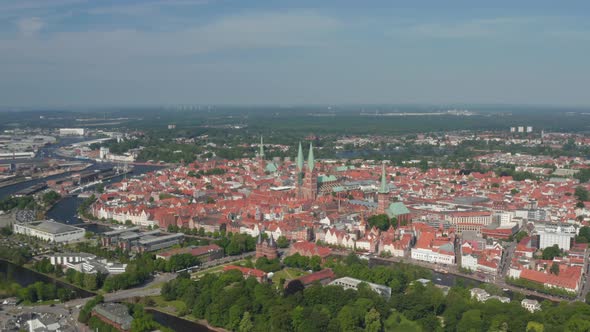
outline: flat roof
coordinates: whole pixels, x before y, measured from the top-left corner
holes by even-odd
[[[101,235],[105,236],[112,236],[120,234],[127,232],[138,231],[140,230],[140,227],[136,226],[134,227],[132,227],[123,229],[119,229],[111,231],[105,232]]]
[[[139,240],[139,243],[143,245],[147,245],[161,241],[174,240],[174,239],[183,238],[185,234],[179,233],[174,233],[176,234],[164,235],[166,236],[152,237],[150,238],[146,237]]]
[[[37,221],[26,223],[16,224],[18,225],[30,228],[39,231],[53,234],[57,234],[77,231],[81,231],[86,232],[83,228],[76,227],[48,220],[42,221]]]

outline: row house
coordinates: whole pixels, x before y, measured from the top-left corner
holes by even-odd
[[[411,249],[411,258],[416,260],[425,261],[430,263],[447,264],[455,264],[455,253],[453,241],[447,237],[437,237],[434,231],[422,231],[419,236],[415,247]]]
[[[550,288],[556,288],[565,290],[570,292],[577,293],[580,289],[582,278],[582,267],[578,266],[568,266],[562,263],[559,267],[559,273],[555,274],[551,273],[548,268],[543,270],[531,269],[526,268],[518,269],[513,269],[512,265],[510,276],[514,278],[520,278],[535,282]]]
[[[401,238],[397,240],[385,239],[380,242],[380,248],[379,253],[388,253],[395,257],[406,257],[410,253],[411,247],[411,243],[413,239],[413,235],[409,233],[406,233],[401,236]]]
[[[110,219],[115,220],[121,223],[124,223],[128,220],[130,220],[132,224],[140,226],[149,226],[157,224],[155,221],[150,219],[150,213],[143,208],[117,207],[112,207],[101,205],[97,205],[93,210],[93,214],[96,218],[101,219]]]
[[[327,247],[323,247],[311,242],[303,241],[299,241],[292,244],[289,250],[289,255],[293,255],[297,253],[303,256],[310,257],[314,256],[318,256],[324,260],[331,254],[331,249]]]
[[[495,243],[492,245],[481,248],[476,247],[468,241],[465,241],[461,247],[461,254],[462,252],[461,263],[461,267],[474,271],[480,271],[485,273],[494,274],[498,272],[499,265],[501,261],[503,247],[499,243]]]
[[[353,234],[349,234],[343,231],[335,229],[336,228],[331,228],[326,231],[324,239],[324,242],[328,244],[328,245],[339,246],[347,248],[355,248],[355,237]]]

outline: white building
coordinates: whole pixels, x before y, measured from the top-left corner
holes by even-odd
[[[573,238],[577,235],[577,230],[575,226],[563,224],[564,225],[544,224],[535,224],[535,230],[539,235],[539,248],[542,249],[556,245],[561,249],[566,250],[570,250]]]
[[[108,147],[100,147],[99,154],[99,158],[102,159],[106,159],[110,151]]]
[[[471,297],[475,299],[480,302],[485,302],[490,296],[488,292],[482,289],[478,288],[472,288],[470,291]]]
[[[98,258],[95,255],[86,253],[58,253],[51,256],[50,259],[51,264],[55,266],[58,265],[68,269],[73,269],[79,272],[92,274],[100,272],[104,274],[117,274],[125,272],[127,264],[121,264],[109,262],[107,260]]]
[[[86,231],[83,228],[75,227],[52,221],[32,221],[34,222],[22,223],[18,223],[14,224],[13,229],[16,234],[21,234],[41,239],[50,242],[57,242],[59,243],[77,241],[83,239]]]
[[[506,212],[498,212],[500,213],[496,213],[495,216],[499,222],[500,223],[500,227],[505,226],[513,226],[512,217],[513,217],[512,213]]]
[[[461,267],[472,271],[476,271],[478,267],[478,259],[476,256],[472,255],[462,255],[461,260]]]
[[[455,257],[454,253],[449,251],[443,252],[434,251],[430,249],[420,248],[411,248],[411,258],[414,259],[431,263],[442,264],[455,264]]]
[[[84,128],[60,128],[59,131],[59,135],[62,136],[84,136],[85,132]]]
[[[537,300],[529,299],[523,299],[521,302],[521,306],[531,312],[534,312],[542,309],[538,301]]]
[[[118,155],[110,153],[108,153],[106,157],[106,159],[114,162],[118,162],[129,163],[134,162],[135,158],[133,155],[129,154]]]
[[[6,153],[0,153],[0,159],[27,159],[36,157],[34,152],[8,152]]]
[[[422,232],[418,239],[415,247],[411,249],[411,258],[414,259],[431,263],[446,264],[455,264],[455,249],[453,243],[447,238],[445,243],[438,243],[434,246],[435,234],[430,232]]]
[[[95,255],[86,253],[56,253],[50,257],[50,261],[52,265],[65,265],[66,263],[75,262],[82,262],[80,261],[94,259],[97,257]]]
[[[527,126],[526,128],[526,132],[529,133],[533,132],[533,127],[531,126]]]
[[[489,296],[487,300],[491,300],[494,299],[500,301],[502,303],[509,303],[511,302],[510,298],[501,296],[493,295],[491,296]]]
[[[524,126],[518,126],[518,131],[519,133],[523,133],[525,130],[524,131]]]
[[[358,290],[358,285],[362,283],[366,283],[370,288],[378,294],[387,299],[389,299],[391,295],[391,288],[386,286],[367,282],[361,280],[348,277],[343,277],[335,280],[329,283],[329,285],[334,285],[342,287],[345,289],[351,289]]]

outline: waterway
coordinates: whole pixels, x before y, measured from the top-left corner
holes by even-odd
[[[432,271],[432,276],[431,281],[437,285],[451,287],[461,285],[461,286],[470,288],[473,287],[478,287],[487,282],[485,282],[476,280],[456,275],[449,273],[443,273]],[[376,265],[395,266],[396,263],[377,259],[373,259],[368,263],[372,266]],[[511,300],[515,298],[516,293],[510,290],[503,290],[503,295],[511,299]],[[546,299],[531,295],[527,295],[526,298],[536,300],[542,302]]]
[[[146,311],[153,316],[155,321],[162,325],[167,327],[175,331],[183,331],[206,332],[210,332],[214,331],[205,326],[198,323],[186,320],[164,313],[160,311],[151,309],[147,309]]]
[[[59,288],[63,288],[73,291],[77,298],[84,298],[94,296],[93,293],[47,276],[17,265],[11,262],[0,259],[0,275],[7,278],[9,280],[13,280],[22,286],[27,286],[39,281],[46,283],[50,283],[54,284]]]
[[[83,221],[77,217],[77,212],[79,205],[85,200],[74,196],[70,196],[61,200],[50,209],[47,213],[47,218],[63,223],[66,223],[72,225],[79,225],[94,233],[101,233],[110,230],[108,227],[94,224],[90,225],[83,224]],[[115,183],[120,181],[126,177],[133,177],[162,168],[161,166],[136,165],[134,168],[133,173],[125,175],[118,176],[103,182],[105,184]]]
[[[77,217],[77,211],[78,207],[84,200],[74,196],[70,196],[61,200],[50,209],[47,214],[47,218],[63,223],[74,225],[78,224],[82,227],[83,221]],[[61,175],[52,176],[42,179],[37,179],[9,186],[0,188],[0,199],[13,194],[23,189],[44,181],[55,178],[63,177],[68,174],[59,174]],[[117,176],[103,182],[103,183],[107,184],[119,182],[126,177],[135,177],[162,168],[162,166],[140,165],[136,165],[131,174]],[[110,230],[107,227],[98,225],[86,225],[85,228],[92,232],[99,233]],[[107,167],[110,164],[95,164],[89,168],[89,170]]]

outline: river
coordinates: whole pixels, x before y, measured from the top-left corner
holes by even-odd
[[[47,213],[47,218],[52,219],[56,221],[73,225],[79,224],[83,224],[83,221],[77,217],[77,211],[79,206],[83,201],[84,199],[73,196],[67,197],[61,200],[50,209]],[[125,175],[118,176],[103,182],[106,184],[118,182],[122,180],[125,176],[130,177],[139,175],[162,168],[161,166],[136,165],[133,170],[133,173]],[[96,225],[79,225],[84,227],[89,231],[96,233],[101,233],[110,230],[107,226]]]
[[[198,323],[186,320],[164,313],[160,311],[151,309],[147,309],[146,311],[153,316],[155,321],[162,325],[167,327],[175,331],[184,331],[205,332],[209,332],[213,331],[205,326]]]
[[[59,288],[64,288],[73,291],[76,295],[77,298],[82,298],[94,296],[96,294],[85,290],[44,275],[7,261],[0,259],[0,274],[4,276],[9,280],[13,280],[22,286],[27,286],[39,281],[46,283],[50,283],[54,284]]]

